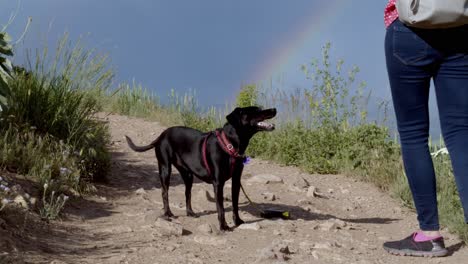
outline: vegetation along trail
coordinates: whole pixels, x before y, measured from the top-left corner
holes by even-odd
[[[260,218],[257,208],[249,204],[242,194],[240,199],[241,216],[247,223],[231,232],[218,233],[216,212],[211,186],[196,180],[193,189],[193,208],[201,217],[193,218],[185,216],[184,184],[178,174],[173,175],[169,195],[171,207],[178,218],[170,223],[160,219],[162,202],[154,152],[136,153],[128,149],[123,135],[129,135],[139,143],[150,142],[165,129],[158,123],[117,115],[101,115],[109,123],[112,139],[112,163],[109,183],[98,185],[96,194],[84,199],[73,201],[66,207],[63,221],[54,221],[42,229],[34,226],[35,221],[23,219],[26,226],[18,225],[18,234],[5,234],[13,240],[20,238],[30,241],[15,244],[15,248],[1,254],[13,263],[136,263],[270,263],[274,262],[305,263],[465,263],[468,258],[468,251],[456,237],[447,233],[447,243],[452,252],[450,257],[435,259],[405,258],[389,255],[380,246],[385,240],[402,238],[408,230],[416,229],[415,213],[401,207],[396,201],[372,185],[341,175],[313,175],[305,173],[294,167],[280,166],[268,161],[253,159],[245,168],[242,181],[247,193],[259,208],[273,208],[289,211],[293,217],[289,220],[269,220]],[[230,208],[230,196],[226,195],[227,220],[231,219]],[[28,230],[30,234],[21,236],[21,230]],[[225,193],[229,194],[230,184],[227,184]]]

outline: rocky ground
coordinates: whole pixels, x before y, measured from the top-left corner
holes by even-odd
[[[111,115],[105,117],[109,123],[112,135],[112,171],[107,184],[98,185],[98,191],[95,195],[81,199],[74,199],[69,202],[62,221],[45,224],[28,213],[14,215],[6,213],[5,220],[0,220],[0,263],[127,263],[131,264],[182,263],[395,263],[467,263],[468,249],[454,236],[444,231],[447,245],[451,252],[449,257],[430,259],[392,256],[386,253],[381,246],[384,241],[403,238],[417,228],[415,214],[373,186],[342,175],[313,175],[302,172],[297,168],[280,166],[271,162],[254,159],[245,168],[242,180],[246,192],[257,205],[253,207],[241,193],[240,206],[241,216],[246,223],[233,231],[224,233],[219,232],[215,205],[211,186],[196,180],[193,189],[193,208],[201,217],[193,218],[185,216],[184,185],[178,174],[173,174],[169,195],[171,209],[178,218],[170,222],[160,219],[162,202],[154,152],[138,153],[132,152],[126,145],[124,135],[129,135],[137,144],[146,144],[153,140],[165,129],[157,123],[134,118]],[[275,219],[271,220],[260,218],[257,208],[290,211],[291,220]],[[231,220],[231,207],[230,196],[226,195],[227,220]],[[230,194],[230,183],[227,183],[225,194]]]

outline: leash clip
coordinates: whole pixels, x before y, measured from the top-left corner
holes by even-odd
[[[227,145],[226,146],[229,151],[231,151],[235,148],[234,147],[232,144],[229,144]]]

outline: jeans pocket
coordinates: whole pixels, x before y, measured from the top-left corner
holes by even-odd
[[[413,31],[409,28],[403,25],[397,25],[399,24],[393,26],[393,55],[403,63],[403,64],[413,66],[418,66],[419,62],[424,59],[428,57],[428,49],[429,45],[419,36]]]

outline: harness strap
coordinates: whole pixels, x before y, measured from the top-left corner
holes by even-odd
[[[229,173],[231,178],[233,173],[237,158],[238,159],[245,159],[245,155],[239,155],[238,151],[237,151],[229,141],[223,131],[216,130],[215,132],[214,132],[216,136],[218,140],[218,143],[225,152],[230,155],[230,169]],[[209,132],[205,137],[203,141],[202,148],[202,155],[204,166],[210,176],[212,173],[210,167],[208,163],[207,154],[207,141],[209,137],[213,132]]]
[[[245,157],[245,155],[240,155],[238,152],[230,142],[227,138],[226,134],[222,131],[216,130],[215,133],[218,140],[219,145],[223,148],[223,150],[227,153],[232,157],[236,158],[240,158],[244,159]]]
[[[207,143],[208,137],[213,133],[209,133],[209,134],[205,136],[202,147],[202,155],[205,168],[208,172],[209,175],[213,175],[211,173],[211,170],[208,163],[207,158],[206,149],[207,151]]]

